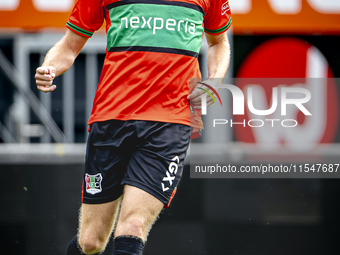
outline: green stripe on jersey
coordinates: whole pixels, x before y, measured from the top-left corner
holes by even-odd
[[[203,14],[196,10],[181,6],[162,5],[139,3],[134,3],[115,7],[109,10],[111,22],[111,25],[108,31],[107,44],[107,48],[116,47],[128,47],[132,46],[157,47],[185,50],[199,53],[201,45],[203,29],[202,25],[203,19]]]
[[[93,32],[87,31],[73,24],[68,21],[66,25],[76,31],[84,35],[89,36],[91,37],[93,34]]]
[[[206,28],[205,29],[206,32],[214,34],[212,33],[219,33],[228,29],[230,26],[232,22],[232,20],[230,17],[228,24],[223,27],[219,29],[215,30],[211,30]]]

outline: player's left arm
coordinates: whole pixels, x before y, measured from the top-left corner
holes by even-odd
[[[209,79],[202,82],[207,84],[212,85],[222,84],[228,70],[230,62],[230,45],[227,37],[226,32],[217,35],[213,35],[205,33],[208,45],[207,62],[209,74]],[[191,104],[195,104],[195,108],[200,108],[201,102],[201,95],[206,92],[200,89],[195,89],[187,98],[191,100]],[[207,107],[214,103],[213,99],[211,97],[207,97]],[[211,90],[210,93],[214,94]],[[220,89],[215,89],[218,91]]]

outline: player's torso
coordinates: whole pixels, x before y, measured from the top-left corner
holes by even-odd
[[[142,120],[168,122],[190,125],[189,104],[187,97],[190,92],[190,78],[201,76],[197,60],[202,42],[204,13],[209,9],[210,0],[180,1],[144,0],[125,0],[121,1],[105,0],[102,5],[106,21],[107,41],[107,53],[100,82],[98,86],[91,117],[89,123],[111,119],[129,120],[133,119]]]

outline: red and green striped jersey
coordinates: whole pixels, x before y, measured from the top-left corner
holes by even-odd
[[[223,0],[177,0],[173,1],[153,0],[78,0],[67,23],[67,27],[74,32],[88,38],[106,22],[107,42],[106,56],[100,80],[94,101],[90,119],[88,124],[111,119],[128,120],[144,120],[176,123],[190,125],[190,103],[187,97],[190,92],[190,78],[201,77],[197,58],[201,47],[203,31],[210,34],[219,34],[225,32],[231,26],[231,17],[229,5],[229,1]]]

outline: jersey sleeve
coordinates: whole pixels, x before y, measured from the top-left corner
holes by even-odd
[[[90,38],[96,30],[98,30],[102,25],[104,21],[104,15],[102,7],[102,0],[78,0],[74,7],[72,12],[66,25],[67,28],[76,33],[85,37]]]
[[[204,28],[206,33],[213,35],[217,35],[222,33],[228,30],[230,27],[232,23],[230,6],[229,4],[229,0],[211,0],[210,6],[205,15],[204,20]]]

